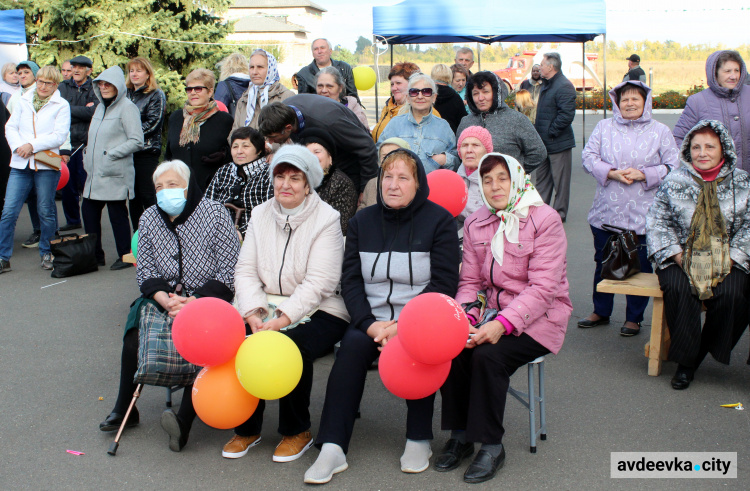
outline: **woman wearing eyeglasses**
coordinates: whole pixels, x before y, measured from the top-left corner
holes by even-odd
[[[378,146],[388,139],[394,137],[400,137],[408,143],[412,151],[418,155],[424,167],[426,173],[442,168],[455,169],[459,162],[456,150],[456,142],[455,135],[446,121],[432,113],[437,94],[437,87],[434,81],[426,75],[417,72],[409,78],[408,92],[406,103],[400,114],[392,119],[381,134],[378,140]]]
[[[202,192],[205,191],[214,175],[221,166],[232,161],[228,141],[233,122],[232,116],[219,110],[213,98],[215,85],[214,73],[206,69],[195,69],[186,77],[186,86],[187,100],[184,107],[173,112],[169,119],[167,142],[165,160],[180,160],[186,163],[195,175]]]

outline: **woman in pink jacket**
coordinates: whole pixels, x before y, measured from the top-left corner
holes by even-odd
[[[545,204],[518,161],[507,155],[489,152],[479,164],[480,190],[485,205],[466,219],[464,230],[464,255],[456,300],[469,308],[468,315],[472,324],[470,338],[463,352],[454,359],[448,379],[441,390],[443,402],[442,429],[451,430],[451,436],[435,463],[436,471],[447,471],[457,468],[463,459],[474,454],[474,442],[481,442],[481,448],[464,474],[464,481],[474,483],[490,480],[504,463],[505,453],[502,443],[504,411],[510,376],[520,367],[540,356],[550,353],[557,354],[562,345],[572,308],[568,293],[569,287],[566,275],[566,254],[567,242],[561,219],[554,209]],[[483,313],[471,306],[480,290],[486,291],[487,304]]]

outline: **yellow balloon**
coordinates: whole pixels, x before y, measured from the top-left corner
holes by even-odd
[[[260,331],[246,338],[238,350],[235,360],[235,367],[238,379],[245,390],[257,398],[268,400],[279,399],[289,394],[298,384],[302,373],[302,358],[299,350],[294,342],[288,336],[276,331]]]
[[[376,81],[376,74],[374,70],[369,66],[358,66],[353,69],[354,80],[356,88],[361,91],[365,91],[371,89],[375,85]]]

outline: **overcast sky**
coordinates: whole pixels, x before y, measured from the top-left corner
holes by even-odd
[[[723,43],[730,48],[750,42],[748,31],[750,24],[750,0],[630,0],[626,2],[619,0],[607,0],[607,36],[609,40],[621,41],[632,40],[671,40],[684,44]],[[311,33],[315,36],[327,36],[333,44],[339,44],[351,50],[355,48],[356,39],[361,35],[371,39],[372,31],[372,7],[394,5],[401,2],[397,0],[312,0],[329,11],[323,15],[323,33]]]

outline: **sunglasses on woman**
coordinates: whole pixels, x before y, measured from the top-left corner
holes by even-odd
[[[424,97],[431,97],[433,94],[433,89],[431,88],[424,88],[422,89],[412,88],[408,90],[408,95],[411,97],[417,97],[420,93],[421,92]]]
[[[188,93],[195,92],[200,93],[204,90],[207,90],[208,88],[204,86],[186,86],[185,88],[185,92]]]

